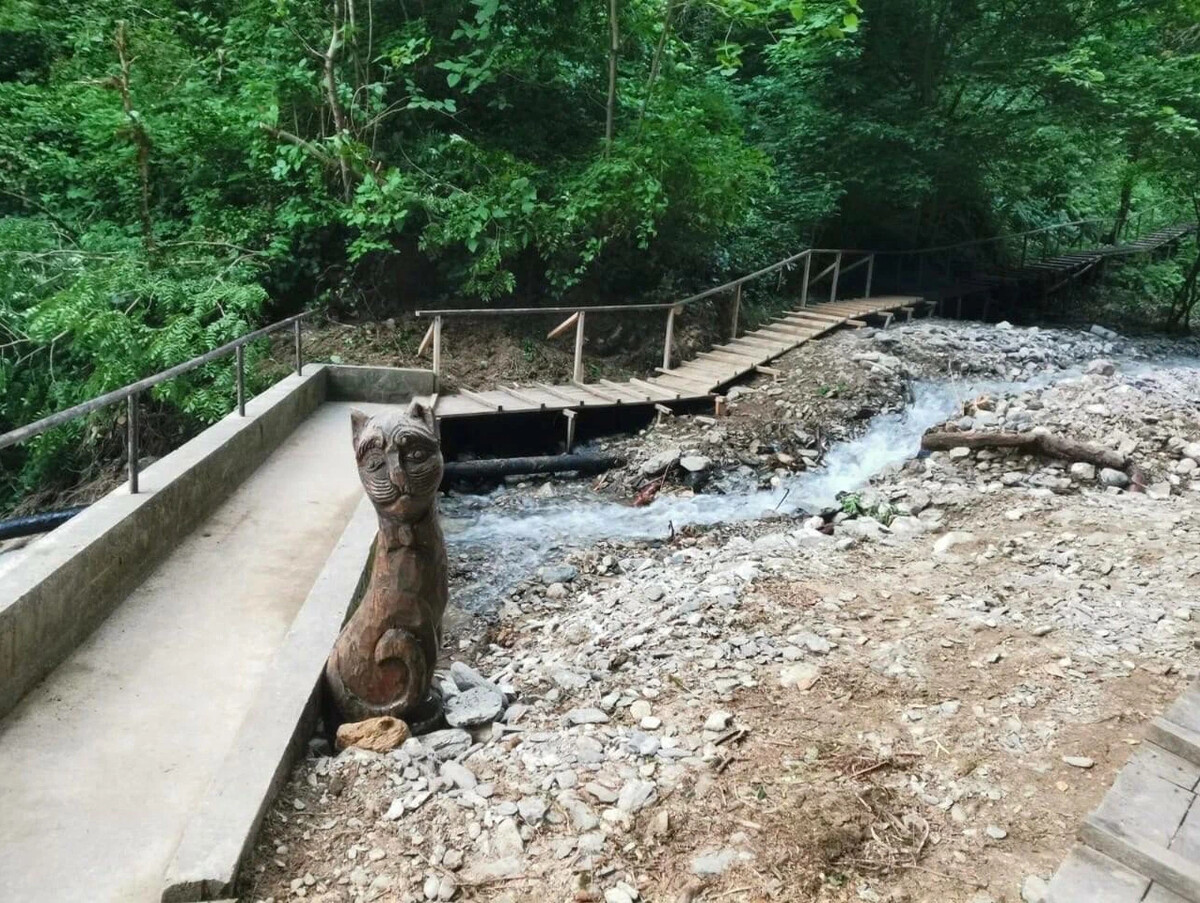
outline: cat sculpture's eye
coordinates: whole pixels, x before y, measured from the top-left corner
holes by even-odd
[[[418,463],[425,461],[429,457],[429,453],[425,450],[421,449],[413,449],[408,453],[407,457],[411,460]]]
[[[371,470],[376,470],[383,466],[384,462],[384,457],[376,452],[368,455],[365,462],[367,468]]]

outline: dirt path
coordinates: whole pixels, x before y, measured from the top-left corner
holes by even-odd
[[[1116,447],[1129,444],[1156,493],[1122,491],[1060,463],[994,453],[939,453],[888,469],[837,516],[814,520],[792,514],[675,533],[671,539],[569,543],[513,589],[493,617],[456,619],[449,656],[462,663],[445,682],[448,693],[486,676],[509,701],[503,722],[411,741],[388,755],[352,750],[301,762],[269,815],[244,888],[248,900],[713,901],[1032,901],[1070,846],[1077,822],[1099,799],[1152,717],[1196,674],[1192,606],[1200,585],[1200,484],[1190,455],[1200,437],[1200,379],[1194,371],[1139,372],[1133,365],[966,405],[950,422],[975,429],[1042,426]],[[1091,339],[1021,330],[985,341],[980,327],[945,327],[949,332],[907,335],[912,354],[855,361],[877,347],[869,334],[839,340],[792,362],[799,373],[822,367],[821,384],[836,384],[842,411],[894,404],[907,380],[946,366],[937,348],[980,344],[980,360],[999,347],[984,375],[1008,375],[1015,358],[1036,360],[1042,346],[1061,349],[1054,366],[1081,363],[1100,350]],[[831,393],[791,391],[788,377],[736,399],[730,420],[679,419],[640,439],[644,460],[674,445],[768,487],[806,465],[802,447],[783,450],[778,438],[813,430],[802,412],[825,405],[829,426],[853,435],[855,418],[829,415]],[[639,463],[608,484],[630,492],[647,479]],[[455,548],[461,579],[484,559]],[[512,493],[551,499],[562,489],[545,484]],[[666,482],[663,496],[691,492]]]

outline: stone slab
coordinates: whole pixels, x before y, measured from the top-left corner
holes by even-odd
[[[190,819],[166,874],[162,896],[163,903],[208,900],[214,896],[233,893],[239,866],[250,850],[262,818],[297,755],[302,752],[316,718],[323,667],[330,650],[349,613],[365,586],[371,547],[378,523],[372,504],[364,497],[326,562],[261,683],[239,732],[195,814]]]
[[[1194,732],[1200,733],[1200,688],[1193,682],[1172,704],[1163,715],[1164,719]]]

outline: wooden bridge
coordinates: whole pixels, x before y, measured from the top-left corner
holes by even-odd
[[[1080,843],[1061,865],[1050,885],[1049,903],[1200,903],[1200,806],[1195,805],[1200,784],[1200,689],[1194,683],[1163,715],[1149,724],[1146,737],[1120,773],[1097,809],[1079,826]]]
[[[927,302],[912,296],[887,296],[821,304],[799,308],[757,329],[697,354],[696,358],[673,366],[656,367],[656,376],[619,382],[603,379],[590,384],[579,378],[563,384],[513,384],[479,392],[462,389],[430,399],[438,419],[543,411],[572,412],[583,408],[612,407],[624,405],[657,405],[711,398],[727,385],[753,372],[774,372],[767,366],[771,361],[809,341],[844,326],[862,327],[870,317],[888,323],[898,315],[908,319]],[[575,367],[577,376],[582,376],[582,367]]]

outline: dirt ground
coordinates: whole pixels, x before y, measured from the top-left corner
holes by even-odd
[[[676,531],[656,540],[564,540],[487,615],[454,615],[446,653],[504,694],[508,708],[500,722],[413,741],[387,755],[352,749],[331,758],[316,740],[268,814],[242,889],[244,900],[399,901],[744,901],[1033,903],[1153,716],[1198,672],[1192,604],[1200,587],[1200,485],[1185,450],[1200,437],[1194,385],[1118,372],[963,406],[955,417],[1001,426],[1035,417],[1073,434],[1132,449],[1159,491],[1126,491],[1028,455],[938,453],[885,470],[870,485],[872,516],[809,522],[799,512]],[[940,348],[977,342],[989,376],[1043,368],[1045,349],[1060,349],[1063,368],[1106,350],[1136,355],[1138,350],[1071,334],[991,334],[952,326],[906,337],[914,350],[897,366],[865,335],[815,344],[785,359],[781,381],[761,380],[724,421],[678,417],[638,438],[638,459],[600,494],[631,493],[649,478],[641,462],[668,446],[712,456],[713,468],[743,469],[762,485],[814,464],[801,452],[859,432],[871,415],[904,405],[908,382],[952,367]],[[452,545],[452,598],[489,565],[488,554]],[[511,487],[512,498],[552,499],[565,488],[548,482]],[[692,496],[687,486],[667,481],[656,505]]]

